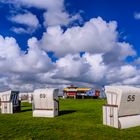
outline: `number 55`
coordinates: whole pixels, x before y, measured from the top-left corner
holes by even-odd
[[[135,101],[135,95],[128,95],[127,99],[128,103],[130,101],[133,101],[131,102]]]

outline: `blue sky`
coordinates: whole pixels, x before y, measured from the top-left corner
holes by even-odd
[[[140,45],[140,7],[139,9],[140,1],[138,0],[133,1],[123,0],[105,0],[107,1],[99,0],[52,0],[43,0],[39,1],[27,0],[0,0],[0,36],[1,34],[0,47],[1,53],[0,58],[2,70],[0,72],[2,89],[15,88],[19,88],[22,83],[23,88],[29,90],[36,88],[47,86],[58,86],[63,87],[72,83],[82,86],[116,84],[139,85],[140,77],[139,78],[140,50],[139,43]],[[117,78],[112,74],[116,72]],[[74,64],[78,67],[73,68]],[[30,74],[32,69],[34,73]]]
[[[85,21],[89,20],[91,18],[101,16],[104,20],[108,21],[113,20],[117,21],[118,25],[118,30],[121,34],[120,39],[124,39],[132,44],[133,44],[134,48],[138,50],[137,52],[140,56],[139,44],[140,28],[139,29],[140,24],[140,20],[136,20],[134,17],[134,13],[139,13],[140,9],[139,6],[140,2],[139,0],[135,0],[135,2],[130,1],[126,0],[120,1],[122,0],[114,0],[116,1],[108,0],[105,1],[101,0],[83,0],[81,3],[81,0],[66,0],[65,2],[66,8],[69,12],[74,13],[81,11],[81,14]],[[9,20],[8,22],[7,17],[10,16],[10,11],[11,9],[9,5],[5,4],[1,4],[0,9],[0,14],[1,26],[0,31],[3,36],[11,36],[15,37],[22,48],[22,49],[26,49],[27,45],[26,46],[27,41],[31,36],[35,36],[39,38],[41,38],[42,34],[45,29],[43,27],[38,29],[35,33],[31,34],[24,34],[18,35],[9,30],[13,25]],[[29,8],[29,10],[36,14],[39,19],[42,23],[43,20],[42,13],[43,10],[39,10],[35,8]]]
[[[139,39],[140,33],[140,20],[136,20],[134,17],[134,13],[139,13],[140,9],[139,4],[140,6],[140,1],[138,0],[131,1],[127,0],[122,0],[124,1],[118,0],[105,0],[107,1],[101,0],[83,0],[81,4],[81,1],[79,0],[72,0],[70,1],[68,0],[69,3],[71,3],[70,6],[71,11],[73,11],[73,9],[77,11],[80,9],[84,11],[83,15],[85,20],[89,20],[90,18],[95,17],[101,16],[103,19],[108,21],[113,20],[117,21],[118,25],[118,29],[120,33],[122,33],[121,39],[126,36],[126,40],[133,44],[134,46],[138,51],[138,52],[140,56],[139,43],[140,37]]]

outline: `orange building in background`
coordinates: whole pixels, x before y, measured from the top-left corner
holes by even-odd
[[[93,90],[93,88],[78,87],[71,85],[71,86],[64,88],[63,93],[65,97],[71,97],[75,98],[82,97],[83,98],[87,96],[93,97],[97,97],[97,99],[100,95],[100,91],[98,90]]]

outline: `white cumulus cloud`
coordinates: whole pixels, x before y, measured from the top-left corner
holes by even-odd
[[[41,9],[59,9],[63,7],[64,0],[38,0],[40,1],[36,0],[9,0],[5,1],[3,0],[4,3],[10,3],[17,4],[21,6],[31,7],[35,7]]]
[[[29,12],[24,14],[19,14],[14,16],[10,18],[11,21],[19,24],[23,24],[28,26],[35,27],[35,28],[39,26],[39,22],[35,14],[34,16],[33,14]]]
[[[107,22],[105,21],[100,17],[96,18],[94,18],[86,22],[82,27],[78,26],[76,26],[69,28],[65,31],[59,26],[48,27],[46,32],[43,35],[42,39],[38,41],[39,46],[43,49],[47,51],[53,51],[58,57],[67,55],[68,54],[73,54],[83,52],[88,52],[93,54],[100,53],[106,54],[107,53],[114,53],[116,56],[115,60],[116,59],[124,59],[128,56],[133,56],[137,54],[133,48],[133,46],[128,43],[124,42],[119,42],[118,40],[117,23],[114,21]]]
[[[10,21],[16,23],[20,25],[25,25],[26,27],[27,28],[19,27],[15,27],[11,28],[11,30],[17,33],[32,33],[40,26],[39,21],[36,15],[31,14],[33,13],[27,12],[23,14],[18,14],[9,18]]]
[[[32,90],[36,88],[45,87],[49,86],[52,87],[63,87],[70,84],[85,85],[93,85],[120,84],[125,84],[136,85],[140,84],[140,70],[138,66],[139,62],[139,58],[135,60],[135,62],[130,63],[125,60],[128,56],[132,57],[137,56],[137,52],[136,52],[131,44],[127,42],[121,42],[119,39],[119,33],[117,30],[117,21],[111,21],[107,22],[100,17],[90,19],[80,26],[78,25],[74,25],[70,27],[66,25],[71,24],[75,20],[82,20],[79,12],[74,15],[67,12],[64,4],[64,0],[39,0],[41,1],[33,0],[8,0],[2,2],[7,3],[11,3],[19,6],[23,8],[30,8],[32,7],[45,10],[42,16],[44,19],[44,23],[46,31],[45,31],[40,39],[33,37],[28,40],[28,47],[27,52],[22,51],[20,47],[16,41],[13,37],[5,37],[0,36],[0,90],[11,89]],[[27,12],[23,14],[19,14],[12,16],[10,20],[14,23],[21,25],[21,27],[14,27],[11,29],[17,33],[26,33],[35,31],[39,27],[40,23],[36,16],[31,13],[26,11]],[[56,62],[52,62],[47,53],[52,51],[57,58]],[[67,26],[65,30],[61,26]],[[84,55],[80,56],[81,51]],[[24,28],[25,25],[28,28]]]
[[[44,25],[47,26],[64,25],[66,26],[76,20],[79,20],[80,23],[82,20],[82,18],[79,13],[75,14],[70,14],[66,11],[64,3],[64,0],[39,0],[41,1],[33,0],[10,0],[4,1],[2,0],[3,3],[8,3],[16,5],[14,6],[29,7],[34,7],[39,9],[43,9],[45,10],[44,15]],[[12,20],[15,21],[15,20],[19,22],[19,18],[17,17],[16,17]],[[25,19],[27,18],[26,16]],[[21,15],[20,16],[21,18]],[[29,15],[28,16],[29,18]]]

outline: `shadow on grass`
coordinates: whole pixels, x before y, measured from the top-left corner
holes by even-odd
[[[23,105],[20,107],[28,107],[28,105]]]
[[[76,112],[76,110],[61,110],[63,111],[59,111],[59,112],[60,117],[61,115],[70,114]],[[21,112],[33,111],[31,110],[33,109],[23,109],[25,110],[21,110]]]
[[[33,111],[31,110],[33,109],[25,109],[23,110],[20,111],[22,112]]]
[[[76,110],[61,110],[63,111],[59,111],[59,116],[67,114],[70,114],[76,112]]]

